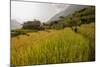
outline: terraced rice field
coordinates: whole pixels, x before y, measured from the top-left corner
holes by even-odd
[[[12,37],[11,40],[11,64],[16,66],[21,65],[29,65],[44,64],[61,63],[77,62],[84,61],[94,61],[95,59],[95,28],[94,24],[86,24],[82,25],[79,29],[79,32],[78,33],[74,32],[71,28],[67,28],[60,30],[51,30],[35,32],[26,33],[30,35],[28,36],[24,35],[20,35],[17,37]]]

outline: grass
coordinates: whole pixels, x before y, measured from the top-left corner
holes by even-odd
[[[86,38],[89,40],[89,53],[90,57],[89,60],[93,61],[95,58],[95,24],[93,23],[89,24],[86,24],[82,25],[80,29],[80,33]]]
[[[14,30],[11,30],[11,37],[13,37],[21,35],[27,35],[28,32],[37,32],[39,30],[31,29],[33,30],[27,29],[18,29]]]
[[[79,30],[79,33],[75,33],[75,32],[70,29],[72,28],[67,28],[60,30],[49,30],[49,32],[46,31],[32,32],[27,33],[31,36],[19,35],[19,38],[15,37],[12,37],[11,40],[11,64],[14,65],[20,66],[21,65],[31,65],[44,64],[61,63],[77,62],[86,61],[94,61],[95,59],[95,55],[94,51],[95,53],[94,41],[95,43],[94,38],[95,38],[94,33],[94,24],[87,24],[89,25],[85,24],[87,25],[82,25]]]

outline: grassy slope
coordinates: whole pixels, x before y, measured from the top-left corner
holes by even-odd
[[[11,38],[11,64],[18,65],[24,65],[39,64],[43,64],[56,63],[69,62],[86,61],[94,60],[94,42],[93,44],[94,40],[91,38],[94,38],[94,34],[91,33],[94,33],[94,24],[90,24],[90,26],[88,25],[82,25],[80,29],[80,32],[78,33],[76,33],[69,28],[66,28],[62,30],[49,30],[48,32],[46,31],[42,31],[34,33],[27,33],[31,35],[30,36],[20,35],[18,39],[17,37]],[[90,37],[87,37],[88,36]]]

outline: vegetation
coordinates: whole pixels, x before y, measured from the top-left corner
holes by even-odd
[[[94,60],[95,58],[95,26],[94,25],[96,24],[92,23],[90,24],[85,24],[81,26],[80,30],[80,34],[81,34],[89,40],[89,45],[90,49],[89,47],[89,53],[90,59],[88,60]]]
[[[35,19],[34,21],[28,21],[23,24],[23,29],[35,29],[39,30],[41,25],[41,22],[40,21]]]
[[[24,24],[22,29],[14,30],[10,31],[12,32],[11,37],[12,35],[11,42],[11,64],[17,66],[24,65],[28,65],[45,64],[59,63],[63,63],[68,62],[66,63],[73,62],[77,62],[94,61],[95,59],[95,19],[94,14],[95,16],[95,11],[94,7],[88,7],[74,13],[73,14],[66,17],[61,16],[59,20],[53,21],[52,21],[49,23],[43,23],[42,27],[40,24],[40,20],[39,23],[34,23],[38,20],[32,21],[28,21]],[[19,37],[14,37],[17,35]],[[37,31],[39,32],[36,32]]]
[[[92,26],[91,26],[91,24],[89,25],[85,25],[81,26],[80,30],[80,34],[78,33],[76,33],[69,28],[66,28],[62,30],[49,30],[50,32],[43,31],[31,33],[28,34],[31,36],[27,37],[22,35],[20,35],[20,39],[14,38],[11,39],[11,45],[12,43],[11,47],[12,51],[11,52],[11,64],[18,65],[23,65],[40,64],[46,64],[55,63],[72,62],[87,61],[96,60],[94,59],[95,54],[93,54],[95,46],[94,44],[94,40],[93,38],[92,42],[90,38],[92,37],[94,38],[94,34],[93,34],[90,33],[95,31],[94,30],[91,29],[93,29],[94,29],[94,25]],[[86,35],[91,37],[87,38],[89,37],[84,37],[87,36]],[[86,26],[90,26],[92,27],[89,27],[86,27]],[[91,34],[91,36],[89,35]],[[87,32],[86,30],[87,29]],[[91,32],[88,32],[89,31]]]
[[[79,11],[77,11],[71,15],[66,16],[66,17],[61,16],[60,15],[59,20],[50,22],[49,26],[54,29],[62,29],[66,27],[73,27],[77,28],[79,26],[83,24],[88,24],[92,22],[95,22],[95,7],[94,6],[90,6],[90,7],[85,8]]]
[[[15,30],[11,30],[11,37],[13,37],[21,35],[29,35],[26,33],[31,32],[35,32],[39,31],[35,29],[29,30],[31,29],[17,29]]]

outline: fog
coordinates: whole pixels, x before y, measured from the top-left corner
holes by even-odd
[[[65,10],[66,9],[71,5],[65,4],[60,4],[48,3],[44,3],[30,2],[15,1],[11,1],[11,19],[15,19],[21,23],[23,23],[23,22],[36,19],[41,21],[42,22],[46,22],[52,17],[58,13]]]

